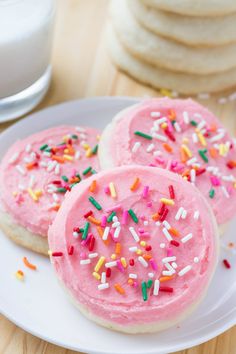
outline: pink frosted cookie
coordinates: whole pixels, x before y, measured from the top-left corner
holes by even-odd
[[[98,173],[75,187],[65,199],[53,223],[49,229],[49,244],[52,264],[60,281],[82,313],[89,318],[103,326],[127,333],[139,333],[158,331],[176,324],[190,314],[204,297],[216,266],[218,255],[218,239],[216,223],[213,213],[202,195],[198,193],[197,189],[177,175],[164,170],[134,165],[121,167]]]
[[[120,112],[107,127],[103,132],[100,143],[99,156],[102,169],[121,165],[136,164],[155,166],[173,171],[181,175],[197,187],[207,199],[214,211],[217,221],[221,228],[236,215],[236,147],[235,143],[216,117],[205,108],[190,99],[186,100],[163,98],[149,99]]]
[[[0,222],[0,226],[6,234],[16,242],[39,253],[47,254],[48,249],[47,236],[48,228],[55,216],[60,206],[66,192],[71,190],[73,186],[89,176],[99,169],[99,165],[97,155],[98,131],[92,128],[68,126],[59,126],[37,133],[17,142],[12,145],[3,158],[0,167],[0,195],[1,201]]]

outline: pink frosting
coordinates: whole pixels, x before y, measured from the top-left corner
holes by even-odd
[[[37,133],[15,143],[10,148],[5,155],[1,163],[0,174],[0,190],[1,200],[4,208],[14,219],[19,224],[26,228],[30,231],[42,236],[47,236],[48,227],[52,222],[61,203],[64,198],[64,193],[57,191],[59,187],[70,189],[70,180],[75,174],[79,173],[82,179],[92,174],[90,172],[84,176],[82,173],[87,167],[91,166],[93,170],[99,170],[99,164],[96,154],[92,154],[91,157],[86,157],[88,145],[92,148],[96,147],[98,131],[95,129],[70,126],[59,126]],[[40,150],[40,147],[46,144],[50,147],[54,147],[63,142],[63,136],[67,142],[63,145],[57,147],[57,152],[45,152]],[[53,160],[52,155],[61,157],[66,155],[68,159],[65,159],[64,162]],[[69,178],[68,183],[64,182],[61,176],[65,175]],[[38,190],[40,191],[37,200],[33,199]],[[72,152],[68,151],[68,144],[73,148]],[[29,192],[29,187],[33,193],[33,198]],[[57,180],[57,185],[52,182]],[[32,162],[32,168],[29,166]]]
[[[177,173],[187,175],[187,178],[192,181],[208,200],[216,216],[218,224],[222,224],[228,221],[234,217],[236,213],[236,148],[233,140],[217,118],[205,108],[190,99],[186,100],[163,98],[146,100],[130,109],[124,111],[114,126],[109,143],[108,150],[113,162],[113,166],[118,166],[130,164],[152,165],[171,170]],[[191,153],[191,157],[187,156],[185,163],[181,161],[180,148],[183,144],[187,146]],[[191,178],[191,171],[197,162],[196,168],[203,169],[207,169],[204,173]],[[150,140],[141,137],[134,134],[137,130],[149,135],[158,134]],[[196,129],[198,126],[207,146],[203,145],[197,134]],[[163,129],[159,123],[159,119],[166,117],[166,123],[168,127]],[[205,155],[209,161],[207,163],[199,154],[199,150],[207,149]],[[172,151],[168,152],[162,144],[167,144],[171,147]],[[134,147],[136,142],[142,145]],[[197,127],[192,125],[197,123]],[[157,136],[161,134],[161,138]]]
[[[127,166],[103,172],[91,177],[74,188],[64,201],[62,206],[49,230],[49,244],[52,255],[51,259],[58,276],[77,301],[88,309],[91,313],[108,321],[127,326],[175,319],[190,308],[205,292],[214,271],[217,260],[217,239],[215,221],[212,213],[204,198],[191,184],[184,181],[177,175],[164,170],[138,166]],[[158,284],[157,280],[164,276],[168,269],[163,262],[166,256],[173,257],[177,267],[172,274],[173,278],[161,283],[161,287],[158,295],[154,295],[154,284]],[[93,273],[98,261],[103,255],[106,259],[97,273],[101,275],[110,267],[112,275],[103,281],[109,284],[107,289],[99,290],[102,281],[94,278]],[[165,206],[169,211],[162,221],[156,212],[162,207],[161,197],[170,200],[169,186],[173,186],[172,200],[175,204]],[[147,291],[147,301],[143,300],[141,282],[147,283],[149,278],[154,282]],[[85,228],[86,222],[90,223],[86,240],[82,240],[84,233],[73,234],[77,228]],[[169,227],[178,230],[179,235],[166,238],[163,229],[168,229],[170,234]],[[100,236],[96,225],[87,216],[92,211],[92,218],[102,222],[102,232]],[[138,259],[139,255],[142,259],[145,254],[151,256],[146,268]],[[184,218],[174,219],[181,206],[187,213]],[[109,223],[107,219],[112,210],[116,210],[117,219]],[[105,229],[109,226],[108,245],[102,239]],[[138,219],[136,224],[128,212],[129,208],[133,210]],[[103,210],[98,210],[89,200],[92,196]],[[118,238],[115,238],[117,224],[111,226],[116,222],[120,223],[121,229]],[[136,178],[140,178],[136,189],[132,191],[130,188]],[[93,180],[96,180],[96,189],[92,194],[89,190]],[[114,287],[118,283],[122,288],[125,294],[120,294]],[[130,274],[136,274],[138,279],[133,279],[133,284],[129,284]],[[137,233],[138,239],[131,235],[130,226]],[[114,183],[115,195],[111,194],[110,183]],[[120,243],[121,252],[116,254],[116,247],[116,243]],[[131,247],[136,247],[141,250],[141,255],[137,254]],[[183,275],[179,275],[187,266],[191,268]],[[126,259],[127,267],[122,266],[122,256]],[[108,263],[114,261],[112,254],[115,254],[115,267]],[[94,237],[94,246],[89,249],[92,237]],[[173,261],[169,261],[168,266],[174,267]],[[130,265],[130,259],[134,259],[134,266]],[[164,287],[173,292],[163,292]],[[146,242],[145,246],[142,241]]]

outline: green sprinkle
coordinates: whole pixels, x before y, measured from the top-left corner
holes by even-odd
[[[81,227],[79,230],[80,233],[83,233],[84,231],[83,227],[82,229]]]
[[[89,222],[86,222],[85,225],[82,236],[82,240],[85,240],[87,238],[88,232],[88,231],[90,224]]]
[[[211,199],[214,198],[215,194],[215,190],[212,188],[209,192],[209,196]]]
[[[78,178],[81,180],[81,177],[79,173],[77,173],[76,176]]]
[[[65,181],[66,182],[70,181],[69,180],[67,176],[63,175],[62,177],[61,175],[61,179]]]
[[[96,145],[95,146],[92,150],[92,154],[95,154],[93,155],[97,154],[98,148],[98,144]]]
[[[190,123],[192,126],[197,126],[198,125],[196,121],[195,120],[191,120]]]
[[[77,140],[78,138],[79,137],[75,134],[74,134],[70,136],[72,137],[70,138]]]
[[[52,149],[49,147],[48,147],[44,149],[45,152],[49,152],[50,153]]]
[[[114,211],[112,212],[111,213],[108,217],[107,220],[108,223],[112,222],[113,218],[116,214],[116,212]]]
[[[88,198],[90,202],[94,205],[97,210],[102,210],[102,208],[100,204],[91,196]]]
[[[171,123],[174,127],[174,124],[175,126],[176,120],[172,120]]]
[[[64,193],[68,190],[66,188],[60,187],[58,189],[57,187],[57,192],[60,193]]]
[[[48,144],[43,144],[45,145],[43,145],[39,148],[42,152],[43,151],[48,147]]]
[[[142,290],[142,296],[144,301],[147,301],[148,298],[147,293],[147,286],[146,282],[143,281],[141,284]]]
[[[96,174],[97,172],[97,171],[93,169],[91,172],[92,174]]]
[[[153,284],[153,280],[149,279],[147,282],[147,287],[148,289],[152,287]]]
[[[149,140],[152,140],[152,136],[149,135],[141,132],[139,131],[135,131],[134,134]]]
[[[138,223],[138,218],[132,209],[129,209],[128,212],[131,217],[135,223]]]
[[[205,149],[203,150],[198,150],[199,154],[203,160],[207,163],[208,161],[208,157],[204,154],[208,151]]]
[[[92,169],[92,168],[90,165],[89,167],[85,169],[82,173],[83,175],[87,175]]]

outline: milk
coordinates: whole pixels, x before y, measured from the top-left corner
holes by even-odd
[[[0,99],[14,95],[29,87],[33,84],[44,74],[50,63],[50,58],[54,9],[55,5],[53,0],[0,0]]]

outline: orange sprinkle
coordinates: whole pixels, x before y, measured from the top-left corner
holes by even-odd
[[[79,182],[81,180],[79,178],[75,176],[76,177],[72,177],[69,181],[70,184],[71,182],[71,184]]]
[[[114,284],[114,286],[117,292],[121,294],[122,295],[126,294],[125,293],[125,291],[119,283],[115,283],[117,284]]]
[[[188,158],[186,153],[184,149],[183,148],[182,146],[180,149],[180,158],[182,163],[186,163],[186,162]]]
[[[130,188],[131,191],[134,191],[138,188],[140,180],[138,177],[136,177],[133,183]]]
[[[89,188],[89,191],[93,193],[94,192],[95,192],[97,185],[96,180],[93,180]]]
[[[176,112],[172,109],[170,109],[169,112],[168,117],[170,120],[174,120],[176,117]]]
[[[60,204],[58,204],[54,205],[51,209],[51,210],[58,211],[60,208]]]
[[[26,164],[26,168],[29,170],[32,170],[35,166],[36,168],[35,162],[31,162],[31,163]]]
[[[210,128],[211,131],[214,132],[217,130],[217,125],[216,124],[212,124]]]
[[[23,257],[23,261],[26,267],[27,267],[33,270],[36,270],[37,268],[34,264],[30,263],[26,257]]]
[[[98,226],[101,224],[101,221],[91,216],[90,215],[87,219],[92,223]]]
[[[157,221],[158,221],[160,217],[158,213],[156,213],[152,215],[152,220]]]
[[[162,276],[164,277],[160,277],[159,280],[161,282],[165,282],[170,280],[174,278],[174,276]]]
[[[67,145],[67,147],[64,151],[66,154],[73,155],[75,154],[75,151],[71,145]]]
[[[128,280],[128,284],[131,285],[133,285],[134,282],[133,279],[129,278]]]
[[[190,170],[188,169],[186,169],[182,174],[183,177],[188,177],[190,173]]]
[[[19,280],[23,281],[24,279],[24,272],[22,270],[18,270],[15,274],[16,278]]]
[[[148,261],[153,257],[151,255],[147,254],[143,254],[142,257],[147,261]]]
[[[172,236],[179,237],[180,235],[178,231],[179,230],[177,230],[174,228],[170,228],[168,231]]]
[[[65,161],[65,160],[62,156],[52,155],[51,159],[57,161],[58,163],[62,163],[62,165]]]
[[[162,143],[163,147],[167,152],[172,153],[173,151],[172,147],[167,143],[163,143],[163,145]]]
[[[97,226],[97,230],[100,237],[102,238],[104,231],[102,227],[101,226]],[[108,238],[107,240],[103,240],[103,241],[106,246],[109,245],[110,240]]]
[[[214,148],[210,148],[209,151],[210,155],[212,158],[216,158],[217,156],[217,150]]]
[[[121,252],[121,245],[118,241],[115,246],[115,252],[116,254],[120,254]]]

